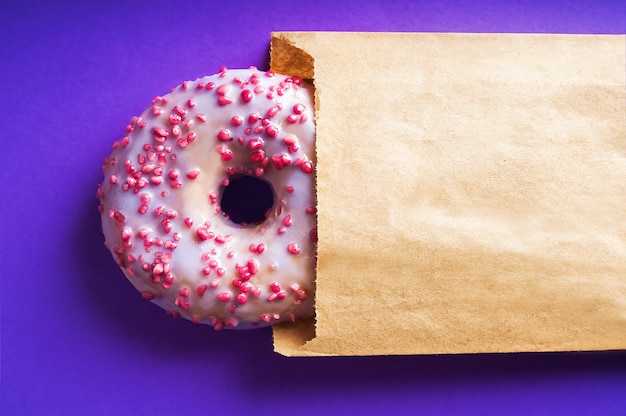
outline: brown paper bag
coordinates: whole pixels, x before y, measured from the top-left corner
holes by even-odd
[[[626,151],[625,36],[551,35],[350,33],[274,33],[272,38],[271,70],[313,79],[316,87],[318,232],[319,238],[316,303],[316,320],[274,327],[275,351],[289,356],[419,354],[626,349]]]

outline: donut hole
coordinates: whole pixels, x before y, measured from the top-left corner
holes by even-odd
[[[226,219],[233,223],[241,226],[258,225],[266,220],[274,203],[274,192],[272,186],[264,180],[254,176],[244,175],[229,177],[229,184],[222,189],[220,205],[222,213]]]

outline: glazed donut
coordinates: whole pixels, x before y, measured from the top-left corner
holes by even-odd
[[[211,325],[215,328],[252,328],[313,315],[315,262],[316,258],[315,167],[314,147],[315,131],[312,87],[299,78],[263,72],[252,67],[247,70],[228,70],[222,67],[218,74],[183,83],[164,96],[155,98],[141,116],[132,118],[122,139],[114,143],[112,154],[104,159],[103,169],[104,179],[97,191],[105,243],[127,278],[143,297],[160,306],[173,316]]]

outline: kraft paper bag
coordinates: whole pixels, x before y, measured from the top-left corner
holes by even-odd
[[[423,354],[626,349],[626,140],[625,35],[350,33],[273,33],[271,45],[271,70],[312,80],[316,89],[318,236],[316,319],[273,327],[276,352],[291,356]]]

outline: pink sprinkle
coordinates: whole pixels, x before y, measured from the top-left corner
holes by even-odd
[[[169,134],[164,128],[160,127],[154,127],[152,130],[153,134],[158,137],[164,138],[168,136]]]
[[[295,104],[293,107],[293,112],[298,115],[303,113],[305,111],[306,107],[302,104],[298,103],[300,104]]]
[[[257,150],[250,155],[250,161],[254,163],[258,163],[262,162],[265,157],[265,154],[263,150]]]
[[[282,153],[284,154],[272,156],[271,160],[274,166],[277,170],[280,170],[287,166],[291,163],[291,157],[286,153]]]
[[[253,97],[253,93],[249,90],[248,89],[244,89],[241,93],[241,97],[243,101],[247,103],[251,101]]]
[[[203,284],[199,286],[198,286],[196,290],[196,294],[197,293],[199,297],[203,297],[204,294],[208,288],[208,285],[204,284]]]
[[[209,234],[208,230],[204,227],[201,227],[197,229],[197,234],[200,239],[204,241],[209,239]]]
[[[170,124],[175,125],[173,126],[180,124],[180,123],[182,120],[181,116],[177,114],[172,114],[169,116],[169,120]]]
[[[187,217],[184,220],[184,222],[187,227],[191,227],[193,224],[193,220],[191,218]]]
[[[117,222],[121,223],[125,221],[125,219],[124,215],[119,212],[120,211],[110,210],[110,217],[114,219]]]
[[[265,132],[268,136],[273,138],[277,137],[278,133],[278,130],[275,126],[271,125],[270,125],[265,128]]]
[[[281,289],[280,286],[277,282],[274,282],[270,284],[270,288],[272,292],[276,293],[280,292]]]
[[[257,253],[261,254],[262,253],[265,251],[265,244],[261,243],[262,244],[257,245],[256,249]]]
[[[311,161],[304,161],[300,166],[301,169],[304,173],[309,174],[313,172],[313,165]]]
[[[199,121],[204,123],[205,121],[206,123],[206,115],[204,114],[197,114],[196,117]]]
[[[225,96],[220,96],[218,99],[218,104],[221,106],[225,106],[230,104],[233,102],[232,98]]]
[[[218,95],[224,96],[230,89],[230,85],[226,84],[222,84],[224,85],[219,86],[216,92],[217,92]]]
[[[248,298],[248,296],[244,293],[240,293],[237,297],[237,299],[238,303],[243,305],[244,304],[247,302]]]
[[[273,118],[280,110],[281,109],[277,106],[273,106],[267,111],[266,116],[269,118]]]
[[[221,302],[226,303],[230,301],[232,296],[230,293],[226,292],[221,292],[223,293],[220,293],[216,296],[217,300]]]
[[[298,245],[293,243],[287,246],[287,249],[289,253],[296,255],[300,253],[300,249]]]
[[[290,185],[286,187],[286,191],[289,193],[293,193],[294,191],[294,187]]]
[[[232,140],[232,137],[230,131],[227,129],[223,129],[221,130],[220,130],[217,136],[220,141],[228,141]]]
[[[264,143],[262,139],[257,137],[258,138],[254,138],[249,141],[249,147],[252,149],[258,149],[262,148]]]
[[[224,236],[218,235],[214,239],[216,243],[221,244],[225,243],[226,242],[226,238]]]
[[[143,298],[147,300],[151,300],[155,297],[153,293],[148,291],[142,291],[141,294]]]
[[[146,165],[142,166],[141,171],[143,173],[149,173],[153,172],[155,168],[153,164],[144,164]]]
[[[132,231],[131,231],[130,227],[125,227],[122,229],[121,236],[124,241],[125,239],[125,241],[130,239],[132,235]]]
[[[252,292],[253,285],[248,282],[242,282],[241,286],[240,287],[240,291],[243,293],[249,293],[251,290]]]
[[[188,172],[187,172],[186,176],[190,179],[192,179],[192,180],[197,178],[200,172],[197,170],[193,170]]]
[[[225,147],[222,149],[218,149],[218,150],[220,153],[220,159],[223,161],[228,161],[232,160],[234,156],[233,152],[229,149]]]
[[[284,226],[288,226],[287,227],[292,225],[292,220],[291,215],[286,215],[282,222],[282,223]]]
[[[243,118],[240,116],[233,116],[231,119],[231,124],[236,127],[239,126],[241,126],[243,123]]]
[[[260,115],[257,113],[251,113],[248,118],[248,123],[251,125],[255,123],[260,119]]]
[[[253,275],[257,273],[259,269],[259,264],[257,260],[255,259],[249,259],[247,263],[247,266],[251,274]]]

